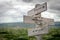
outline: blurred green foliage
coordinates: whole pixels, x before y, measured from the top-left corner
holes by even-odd
[[[49,31],[49,33],[44,35],[43,36],[43,40],[60,40],[60,28],[50,28]]]
[[[25,28],[0,28],[0,40],[35,40],[35,37],[28,37],[27,29]]]
[[[34,36],[28,37],[28,33],[26,28],[0,28],[0,40],[36,40],[36,38]],[[45,40],[60,40],[60,28],[51,28],[50,27],[49,32],[48,34],[42,35],[42,39]]]

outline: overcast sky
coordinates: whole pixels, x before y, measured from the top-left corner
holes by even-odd
[[[60,0],[0,0],[0,23],[11,22],[23,22],[23,15],[27,15],[27,12],[33,8],[34,8],[35,4],[39,3],[39,4],[43,2],[47,2],[48,6],[48,7],[47,11],[43,12],[42,15],[44,17],[48,18],[52,18],[56,21],[60,21]]]

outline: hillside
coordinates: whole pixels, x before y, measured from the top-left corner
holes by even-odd
[[[0,24],[0,27],[35,27],[35,24],[31,24],[20,22],[16,22],[12,23],[4,23]]]
[[[20,22],[15,22],[13,23],[4,23],[0,24],[0,27],[24,27],[28,28],[31,27],[35,27],[35,24],[31,24]],[[55,25],[52,26],[59,27],[60,27],[60,22],[55,22]]]
[[[60,26],[60,22],[55,22],[55,26]]]

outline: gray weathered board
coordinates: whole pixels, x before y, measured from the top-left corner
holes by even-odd
[[[42,20],[43,24],[44,22],[47,23],[49,25],[54,25],[54,19],[46,18],[40,17],[43,18],[39,20]],[[35,25],[35,21],[33,21],[31,16],[24,16],[23,18],[23,22],[28,23],[34,23]]]
[[[38,14],[42,12],[47,10],[47,3],[46,2],[42,4],[36,4],[36,7],[33,9],[29,11],[28,12],[28,16],[31,16],[38,13]]]
[[[35,36],[43,34],[47,34],[48,32],[48,27],[44,27],[42,28],[34,28],[28,29],[28,36]]]

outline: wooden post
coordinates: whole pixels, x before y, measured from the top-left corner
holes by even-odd
[[[38,35],[36,36],[35,36],[37,40],[42,40],[42,35]]]

